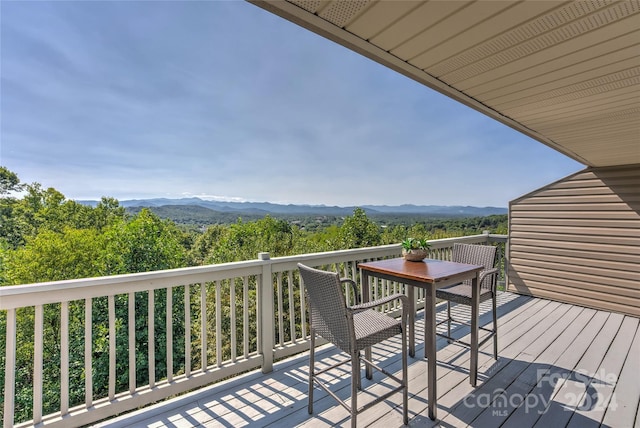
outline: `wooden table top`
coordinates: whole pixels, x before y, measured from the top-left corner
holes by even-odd
[[[416,281],[431,283],[447,280],[457,276],[480,271],[484,269],[483,266],[452,262],[433,259],[426,259],[419,262],[407,261],[403,258],[390,259],[360,263],[358,266],[362,269],[372,272],[376,272]]]

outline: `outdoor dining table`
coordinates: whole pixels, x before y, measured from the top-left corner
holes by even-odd
[[[436,313],[435,308],[436,298],[435,294],[436,289],[450,285],[456,284],[468,279],[472,279],[470,380],[471,385],[475,387],[477,382],[478,350],[479,282],[479,274],[484,268],[483,266],[429,259],[417,262],[407,261],[403,258],[395,258],[362,263],[358,265],[361,271],[363,288],[362,293],[363,302],[369,301],[369,284],[370,278],[379,278],[406,284],[407,294],[409,302],[409,323],[408,327],[409,339],[409,355],[415,358],[415,288],[421,288],[425,290],[425,356],[427,363],[428,415],[430,419],[435,420],[437,415],[436,336]],[[370,359],[370,347],[367,351],[366,359]]]

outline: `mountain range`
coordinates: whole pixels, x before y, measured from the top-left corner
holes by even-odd
[[[205,208],[219,212],[258,215],[276,214],[299,215],[305,214],[330,215],[351,215],[356,206],[345,207],[321,205],[310,205],[278,204],[267,202],[240,202],[204,200],[196,197],[175,199],[161,198],[127,200],[119,201],[121,206],[128,208],[144,207],[155,208],[174,206],[189,207],[189,206]],[[398,206],[378,205],[364,205],[360,206],[368,215],[383,214],[419,214],[435,216],[450,216],[473,217],[509,213],[506,208],[496,207],[422,205],[403,204]],[[99,201],[77,201],[86,205],[96,206]]]

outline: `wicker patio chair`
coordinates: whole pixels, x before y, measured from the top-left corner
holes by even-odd
[[[359,413],[380,402],[397,392],[403,392],[403,424],[408,425],[408,415],[407,340],[406,336],[408,315],[408,298],[402,294],[396,294],[366,303],[347,306],[343,287],[345,283],[351,286],[354,292],[358,296],[356,283],[349,279],[340,279],[338,274],[308,267],[302,264],[297,264],[307,292],[310,315],[310,338],[309,386],[308,413],[313,414],[313,391],[315,382],[351,413],[351,426],[356,428],[356,418]],[[362,350],[399,334],[402,338],[402,380],[396,376],[363,357]],[[358,389],[360,389],[360,375],[361,361],[381,372],[399,385],[359,409],[357,403]],[[349,362],[351,363],[351,405],[339,398],[317,377],[323,373]],[[315,339],[316,335],[325,339],[350,356],[350,359],[333,365],[316,372],[314,367],[315,353]],[[402,314],[400,319],[396,319],[373,309],[373,308],[398,299],[402,302]]]
[[[480,272],[479,280],[480,284],[480,303],[492,298],[492,306],[493,328],[480,327],[478,328],[490,333],[479,342],[478,348],[493,336],[494,357],[497,361],[498,356],[497,347],[497,315],[496,311],[497,301],[497,295],[496,290],[498,269],[494,267],[496,259],[496,247],[485,245],[475,245],[455,243],[452,256],[453,262],[481,265],[486,268]],[[436,290],[436,298],[447,301],[447,319],[436,324],[447,323],[447,334],[436,333],[440,336],[469,347],[470,344],[451,337],[451,322],[468,325],[468,323],[454,319],[451,314],[451,302],[471,306],[472,293],[471,280],[467,280],[462,283],[442,288]]]

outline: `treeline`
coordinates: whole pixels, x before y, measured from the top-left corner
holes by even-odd
[[[263,218],[268,214],[275,218],[284,220],[306,231],[316,231],[332,225],[341,225],[345,215],[331,214],[317,212],[297,213],[271,213],[263,212],[226,210],[222,211],[194,204],[187,205],[169,205],[153,206],[146,208],[161,218],[171,220],[178,225],[202,229],[215,224],[232,224],[240,217],[246,221],[254,221]],[[429,231],[438,229],[449,230],[479,229],[483,227],[497,227],[507,218],[503,215],[487,215],[474,217],[460,214],[428,213],[393,213],[373,211],[365,209],[366,215],[382,227],[423,223]],[[141,206],[131,206],[126,208],[127,213],[135,215],[145,208]]]
[[[249,221],[239,218],[231,223],[214,224],[206,228],[188,227],[160,217],[148,209],[141,209],[134,214],[127,212],[116,199],[104,197],[94,208],[65,198],[63,194],[52,188],[43,188],[39,183],[23,184],[15,173],[0,166],[0,286],[148,271],[252,259],[260,252],[267,251],[274,257],[288,255],[397,243],[408,237],[435,239],[476,234],[488,229],[495,233],[507,233],[507,215],[470,218],[421,218],[413,215],[403,216],[368,217],[362,209],[356,208],[350,217],[319,216],[287,218],[264,217]]]
[[[397,226],[405,226],[422,224],[427,232],[432,234],[451,233],[459,235],[466,235],[478,233],[484,230],[490,230],[494,233],[506,233],[506,215],[494,215],[475,217],[456,215],[401,213],[382,213],[365,211],[368,217],[382,228]],[[170,220],[179,226],[194,230],[198,229],[202,230],[212,225],[228,225],[236,222],[239,216],[245,221],[254,221],[264,218],[266,214],[242,213],[230,211],[218,211],[196,205],[165,205],[146,208],[140,207],[127,207],[126,212],[135,216],[144,209],[148,209],[160,218]],[[318,214],[283,214],[275,213],[270,215],[275,219],[284,220],[306,232],[315,232],[331,226],[342,226],[345,216]]]
[[[348,217],[315,216],[295,219],[264,217],[250,220],[237,218],[232,222],[210,225],[205,228],[177,224],[146,209],[131,213],[121,207],[116,199],[104,197],[94,208],[65,198],[59,191],[34,183],[22,184],[16,173],[0,166],[0,286],[151,271],[252,259],[260,252],[269,251],[273,257],[397,243],[408,237],[435,239],[481,233],[486,228],[495,233],[506,233],[506,216],[493,216],[480,218],[420,219],[410,216],[411,224],[392,219],[385,220],[370,218],[359,207]],[[31,418],[33,395],[33,375],[34,308],[22,308],[17,312],[16,389],[15,406],[16,422]],[[60,409],[60,309],[47,304],[44,309],[44,414]],[[70,371],[70,405],[84,401],[84,301],[69,303]],[[106,298],[93,299],[92,322],[95,341],[92,345],[93,361],[93,395],[96,399],[107,394],[109,372]],[[118,366],[116,392],[128,389],[127,361],[127,295],[116,296]],[[143,385],[150,379],[146,358],[148,347],[147,318],[136,316],[136,384]],[[0,367],[4,367],[5,349],[6,313],[0,314]],[[164,325],[163,290],[156,290],[156,326]],[[184,367],[167,368],[161,356],[156,362],[156,378],[165,377],[168,369],[178,374]],[[136,313],[146,314],[147,292],[135,294]],[[179,344],[188,333],[198,337],[197,331],[185,332],[184,326],[174,325],[174,342]],[[166,336],[159,327],[155,339],[157,349],[163,349]],[[181,347],[176,345],[175,363],[190,357],[179,354]],[[184,297],[178,293],[173,298],[178,309]],[[0,369],[0,389],[4,386],[4,371]],[[195,368],[199,363],[195,358],[192,363]],[[182,316],[175,312],[176,320]]]

